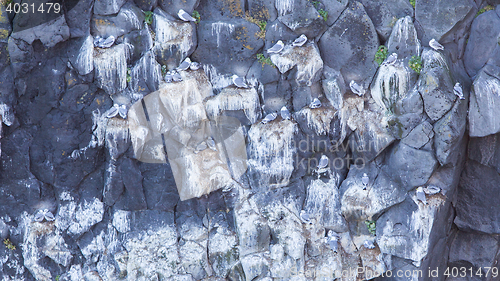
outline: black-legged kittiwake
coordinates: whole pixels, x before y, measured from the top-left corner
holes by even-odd
[[[236,75],[233,75],[232,77],[232,81],[235,86],[239,88],[248,88],[248,85],[245,83],[244,78],[240,77]]]
[[[173,76],[171,72],[170,71],[166,73],[164,79],[166,83],[172,83],[173,80]]]
[[[217,151],[216,145],[214,139],[212,137],[208,137],[206,141],[207,145],[211,150],[216,151]]]
[[[190,66],[191,65],[191,61],[189,57],[185,57],[187,58],[177,67],[177,71],[183,71],[187,70]]]
[[[460,98],[458,99],[464,100],[462,99],[466,99],[465,98],[463,94],[463,90],[461,85],[458,81],[454,86],[454,94]]]
[[[349,85],[349,86],[352,92],[358,95],[359,96],[363,96],[365,93],[365,91],[363,87],[355,82],[356,81],[352,80],[351,81]]]
[[[304,34],[300,35],[297,39],[296,38],[292,44],[292,46],[297,47],[298,45],[298,47],[302,46],[306,43],[308,39],[306,35]]]
[[[265,124],[272,121],[276,119],[277,115],[278,114],[274,112],[269,114],[268,114],[263,118],[261,122],[264,124]]]
[[[429,185],[428,186],[423,188],[424,193],[428,195],[433,195],[439,193],[441,190],[441,188],[435,186]]]
[[[38,210],[38,211],[34,216],[34,221],[41,222],[45,220],[48,221],[54,221],[55,219],[54,215],[47,209],[42,209],[44,210]]]
[[[398,56],[397,57],[397,53],[391,53],[393,54],[389,55],[383,63],[383,65],[390,65],[394,64],[397,60]]]
[[[106,38],[101,38],[103,37],[97,36],[94,40],[94,46],[101,48],[107,48],[111,47],[114,43],[115,41],[115,37],[112,35],[111,35]]]
[[[120,107],[119,105],[115,103],[111,109],[109,109],[107,114],[106,115],[107,118],[112,118],[118,115],[119,111],[119,107]]]
[[[189,66],[191,70],[198,70],[201,66],[202,65],[198,62],[191,62],[190,66]]]
[[[323,169],[327,167],[329,163],[329,159],[326,155],[322,155],[317,166],[317,169]]]
[[[312,102],[309,104],[309,108],[314,109],[321,107],[322,105],[321,101],[317,98],[314,98]]]
[[[128,110],[126,105],[123,104],[119,106],[119,108],[118,112],[120,116],[124,119],[128,118],[127,117]]]
[[[416,194],[417,200],[418,200],[425,204],[428,204],[426,200],[425,192],[424,191],[422,186],[421,186],[416,189]]]
[[[197,20],[194,18],[188,13],[182,9],[180,9],[177,14],[180,19],[187,22],[194,22]]]
[[[283,50],[284,46],[284,44],[280,39],[274,46],[267,50],[268,53],[278,53]]]
[[[337,252],[338,250],[338,238],[336,237],[328,237],[327,240],[329,246],[332,251]]]
[[[429,42],[429,46],[433,49],[437,51],[440,50],[444,50],[444,46],[441,45],[438,41],[433,38]]]
[[[365,190],[366,189],[369,182],[369,178],[367,174],[365,173],[364,172],[362,178],[363,190]]]
[[[283,106],[280,111],[281,116],[283,120],[289,120],[291,117],[291,115],[289,111],[286,107],[287,106]]]
[[[338,242],[339,238],[337,233],[332,230],[329,230],[327,234],[326,241],[329,245],[331,250],[335,252],[337,252],[338,248]]]
[[[304,210],[301,210],[299,215],[301,220],[302,220],[303,223],[308,223],[310,224],[311,222],[309,214]]]
[[[364,247],[368,249],[374,249],[375,247],[375,245],[373,241],[369,240],[365,240],[363,244]]]
[[[205,141],[203,141],[197,145],[195,149],[195,153],[197,153],[206,149],[207,147],[207,143],[206,145]]]
[[[175,82],[179,82],[183,81],[182,77],[178,71],[172,71],[172,80]]]

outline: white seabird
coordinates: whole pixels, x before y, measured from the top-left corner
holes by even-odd
[[[36,214],[34,216],[34,221],[41,222],[45,220],[50,221],[54,221],[55,219],[54,215],[47,209],[42,209],[44,210],[38,210]]]
[[[289,120],[291,117],[291,115],[289,111],[286,107],[287,106],[283,106],[280,111],[281,116],[283,120]]]
[[[283,50],[284,46],[284,44],[280,39],[274,46],[267,50],[268,53],[278,53]]]
[[[195,151],[195,153],[197,153],[206,149],[207,147],[207,143],[206,145],[205,141],[203,141],[197,145]]]
[[[302,46],[306,43],[308,39],[306,35],[303,34],[301,35],[296,39],[294,41],[292,44],[292,46],[297,47],[298,45],[298,47]]]
[[[277,113],[273,112],[274,113],[267,114],[261,122],[264,124],[265,124],[272,121],[276,119],[277,115]]]
[[[309,105],[310,108],[313,109],[321,107],[322,105],[321,101],[318,98],[314,98],[312,102]]]
[[[248,88],[248,86],[245,82],[243,78],[236,75],[233,75],[232,77],[232,81],[235,86],[239,88]]]
[[[366,189],[369,182],[369,178],[367,174],[365,173],[364,172],[362,178],[363,190],[367,190]]]
[[[394,64],[397,60],[398,56],[397,57],[397,53],[391,53],[393,54],[389,55],[383,63],[383,65],[390,65]]]
[[[171,83],[173,80],[173,76],[171,72],[169,72],[171,71],[167,72],[164,78],[165,82],[167,83]]]
[[[351,91],[359,96],[363,96],[365,93],[365,91],[363,87],[355,82],[354,80],[351,80],[350,84],[349,84]]]
[[[209,148],[213,150],[213,151],[217,151],[217,150],[215,142],[212,137],[208,137],[206,141],[207,144]]]
[[[172,80],[175,82],[179,82],[183,81],[182,77],[178,71],[172,71]]]
[[[375,247],[374,242],[370,240],[365,240],[363,244],[364,247],[368,249],[374,249]]]
[[[440,50],[444,50],[444,46],[441,45],[438,41],[433,38],[429,42],[429,46],[433,49],[437,51]]]
[[[426,200],[425,194],[422,186],[421,186],[417,188],[416,191],[417,200],[418,200],[425,204],[428,204]]]
[[[453,91],[454,89],[454,94],[460,98],[461,100],[465,99],[463,94],[463,90],[461,85],[458,81],[454,86]]]
[[[180,9],[177,14],[180,19],[187,22],[195,22],[196,20],[196,19],[192,17],[192,16],[182,9]]]
[[[329,230],[327,234],[327,237],[338,237],[338,235],[335,231],[331,230]]]
[[[128,118],[127,117],[127,114],[128,110],[126,105],[123,104],[119,106],[119,108],[118,112],[120,116],[124,119]]]
[[[114,104],[112,108],[110,109],[106,115],[107,118],[112,118],[118,115],[119,111],[119,107],[121,107],[117,104]]]
[[[338,238],[334,236],[332,237],[327,237],[327,239],[326,239],[328,244],[329,244],[330,249],[335,252],[339,251],[338,250]]]
[[[433,195],[438,193],[442,190],[440,188],[435,186],[430,185],[428,186],[423,188],[423,192],[428,195]]]
[[[323,169],[327,167],[329,163],[329,159],[326,155],[322,155],[317,166],[317,169]]]
[[[338,248],[338,240],[339,238],[337,233],[332,230],[329,230],[325,239],[326,241],[329,245],[331,249],[335,252],[337,252]]]
[[[302,220],[303,223],[308,223],[310,224],[311,222],[309,214],[304,210],[301,210],[299,215],[301,220]]]
[[[94,38],[94,46],[101,48],[108,48],[112,46],[115,41],[115,37],[112,35],[111,35],[105,39],[99,36],[96,36],[95,40]]]
[[[177,71],[183,71],[187,70],[190,66],[191,65],[191,61],[189,57],[185,57],[187,58],[177,67]]]
[[[201,64],[197,62],[191,62],[190,66],[188,67],[192,70],[198,70],[201,66]]]
[[[55,216],[51,213],[53,212],[51,212],[46,209],[44,210],[45,212],[44,216],[47,221],[53,221],[55,220]]]

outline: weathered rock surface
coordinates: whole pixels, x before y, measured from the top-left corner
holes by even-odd
[[[497,140],[498,140],[499,134],[491,135],[481,138],[470,138],[468,152],[468,157],[473,160],[482,164],[483,165],[492,167],[496,169],[499,174],[500,172],[500,147]]]
[[[407,16],[412,17],[414,12],[412,7],[409,1],[399,0],[384,1],[383,4],[377,1],[369,0],[363,0],[359,1],[363,4],[368,15],[372,20],[377,32],[381,37],[383,41],[387,40],[389,37],[396,21]]]
[[[470,107],[468,116],[470,136],[477,137],[483,137],[492,134],[497,134],[500,130],[500,124],[498,121],[498,115],[494,114],[496,111],[496,104],[498,104],[500,96],[500,68],[492,65],[486,65],[476,78],[472,86],[470,98]]]
[[[495,194],[499,188],[498,184],[500,177],[496,170],[490,167],[484,166],[474,161],[467,161],[464,170],[464,174],[461,179],[458,188],[457,202],[454,204],[457,211],[457,215],[455,219],[455,223],[460,229],[467,230],[476,230],[484,233],[493,234],[498,234],[500,230],[497,217],[499,213],[496,209],[498,205],[491,205],[492,200],[495,200]],[[486,212],[483,208],[491,208],[491,211]]]
[[[106,38],[112,35],[117,38],[134,30],[140,29],[142,27],[144,19],[144,13],[139,8],[134,5],[130,4],[126,4],[121,7],[119,12],[115,15],[103,16],[93,16],[91,23],[91,32],[94,37],[98,36]],[[99,1],[96,1],[96,5],[98,5]]]
[[[453,92],[454,82],[450,72],[449,67],[443,55],[433,50],[428,49],[423,51],[422,56],[422,62],[423,66],[421,75],[419,76],[418,85],[418,89],[423,98],[425,112],[433,121],[437,121],[439,119],[452,108],[456,97]]]
[[[159,8],[154,10],[153,21],[153,25],[155,36],[154,46],[153,49],[156,55],[157,60],[163,65],[167,65],[170,70],[176,67],[188,56],[192,54],[196,47],[197,43],[196,29],[193,23],[183,22],[173,19]]]
[[[376,71],[376,64],[373,60],[379,44],[378,36],[374,26],[361,3],[357,2],[353,2],[333,25],[324,33],[319,42],[319,48],[325,64],[330,67],[341,72],[345,81],[355,81],[366,89]]]
[[[311,86],[313,83],[318,81],[323,67],[323,61],[315,44],[307,44],[300,47],[294,47],[288,44],[280,54],[274,54],[270,56],[271,59],[274,64],[282,74],[297,66],[297,71],[295,75],[295,82],[299,85]]]
[[[67,24],[64,16],[60,16],[53,19],[53,15],[58,15],[49,13],[47,17],[36,18],[38,19],[34,21],[28,17],[31,14],[21,13],[15,19],[11,36],[14,39],[20,39],[30,44],[35,40],[40,40],[46,47],[53,47],[59,42],[67,40],[70,34],[70,30]],[[38,25],[34,23],[38,21]]]
[[[406,16],[396,21],[393,28],[389,38],[388,37],[387,44],[388,54],[396,53],[398,56],[398,58],[403,58],[410,57],[414,55],[419,56],[422,50],[412,18],[410,16]]]
[[[500,31],[500,18],[495,11],[489,11],[479,15],[472,25],[469,40],[470,43],[467,44],[464,56],[464,63],[467,71],[470,76],[475,76],[493,54],[493,52],[498,46],[498,40],[497,36]]]
[[[276,1],[276,7],[279,15],[278,19],[285,25],[297,34],[305,34],[309,38],[314,38],[322,33],[326,26],[326,22],[314,6],[313,3],[305,0],[287,0],[283,1]]]
[[[94,11],[93,9],[94,14],[101,15],[109,15],[118,13],[123,4],[127,1],[124,0],[95,0],[94,5]]]
[[[101,49],[97,51],[94,57],[94,62],[95,78],[97,86],[102,89],[107,93],[111,95],[120,92],[125,89],[127,80],[127,48],[124,44],[120,44],[108,49]]]
[[[287,185],[294,169],[294,164],[297,146],[296,148],[294,138],[297,131],[297,124],[290,120],[282,120],[278,117],[277,119],[265,124],[259,123],[253,124],[248,133],[249,146],[248,147],[248,164],[252,187],[257,189],[268,188],[269,185],[279,187]],[[281,155],[277,158],[273,155]]]
[[[230,74],[235,74],[241,77],[246,76],[247,71],[254,62],[255,56],[265,43],[255,35],[261,30],[258,26],[243,19],[229,21],[201,21],[198,27],[198,46],[193,54],[192,58],[196,61],[215,67],[219,73]]]
[[[415,9],[415,19],[421,27],[422,37],[421,41],[425,43],[429,42],[433,38],[439,41],[442,38],[454,28],[457,24],[465,19],[469,14],[472,15],[475,11],[473,2],[466,0],[461,0],[448,3],[449,2],[437,2],[424,0],[416,2]]]
[[[0,4],[0,280],[170,280],[174,281],[387,279],[382,274],[422,270],[424,280],[429,268],[439,268],[441,280],[446,267],[494,268],[499,260],[498,190],[500,179],[500,123],[497,117],[500,88],[500,48],[497,41],[499,12],[494,1],[416,1],[415,13],[409,1],[203,0],[66,0],[59,13],[7,12],[9,5],[22,9],[26,1]],[[385,56],[377,50],[382,42],[389,54],[397,53],[397,60],[379,65],[374,60]],[[177,13],[181,8],[198,19],[192,22],[182,20]],[[422,57],[422,71],[408,65],[413,56]],[[427,48],[432,37],[444,46],[444,51]],[[285,49],[273,54],[267,51],[281,39]],[[291,46],[302,33],[309,39],[303,46]],[[234,73],[243,79],[248,87],[233,86]],[[95,38],[112,36],[111,44],[94,43]],[[179,66],[189,57],[196,64]],[[280,114],[284,105],[290,113]],[[317,98],[322,106],[311,104]]]

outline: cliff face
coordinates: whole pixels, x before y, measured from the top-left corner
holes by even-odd
[[[0,239],[0,275],[3,280],[361,280],[375,279],[420,280],[453,280],[451,268],[465,267],[471,279],[492,280],[498,276],[476,276],[479,268],[496,267],[500,256],[500,119],[500,7],[497,1],[449,0],[445,1],[367,0],[354,1],[262,0],[81,0],[62,4],[51,12],[8,12],[21,1],[0,4]],[[179,19],[179,9],[195,17],[196,23]],[[237,87],[233,75],[241,76],[248,87]],[[272,53],[266,52],[281,40],[283,49]],[[195,64],[176,70],[189,57]],[[303,34],[308,39],[300,44],[293,42]]]

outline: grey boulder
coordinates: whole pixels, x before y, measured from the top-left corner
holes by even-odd
[[[480,164],[472,160],[466,162],[464,171],[462,174],[458,188],[457,200],[454,206],[457,213],[454,222],[460,230],[474,230],[490,234],[500,234],[500,207],[497,203],[497,197],[500,187],[500,176],[495,169]]]
[[[481,137],[500,132],[500,118],[497,105],[500,104],[500,67],[490,65],[486,65],[483,69],[477,76],[473,83],[470,96],[470,105],[468,118],[469,128],[469,135],[472,137]]]
[[[455,99],[458,99],[453,92],[454,83],[453,78],[448,65],[442,53],[440,53],[431,49],[426,49],[422,54],[422,61],[423,67],[418,82],[418,90],[422,96],[424,104],[424,109],[427,114],[433,121],[437,121],[439,119],[451,109],[454,104]]]
[[[470,36],[465,50],[464,59],[465,68],[471,77],[475,76],[486,63],[490,57],[494,55],[494,49],[499,47],[498,44],[498,35],[500,32],[500,18],[495,11],[488,11],[478,16],[473,22],[470,32]]]
[[[387,164],[383,169],[386,173],[390,174],[395,180],[401,182],[405,189],[408,191],[415,187],[425,184],[432,174],[438,163],[433,154],[433,152],[415,149],[403,143],[400,143],[392,149],[388,156]]]
[[[416,1],[415,12],[415,19],[419,24],[422,30],[422,34],[421,38],[422,42],[429,42],[433,37],[438,41],[453,29],[457,24],[465,19],[469,14],[471,15],[475,11],[473,2],[468,0],[459,0],[451,2],[426,0]]]
[[[403,0],[391,0],[382,2],[374,0],[361,0],[361,2],[365,8],[367,13],[371,18],[376,29],[378,33],[384,41],[388,38],[392,30],[394,25],[397,20],[406,16],[413,17],[413,8],[409,1]]]
[[[345,81],[349,81],[354,80],[366,89],[371,81],[373,76],[376,72],[377,66],[373,59],[379,45],[377,32],[371,20],[367,14],[362,4],[358,2],[353,2],[340,17],[323,35],[319,41],[319,48],[321,53],[321,57],[325,59],[324,64],[341,72]]]
[[[123,4],[127,1],[124,0],[96,0],[94,4],[94,14],[99,15],[109,15],[118,13]]]

